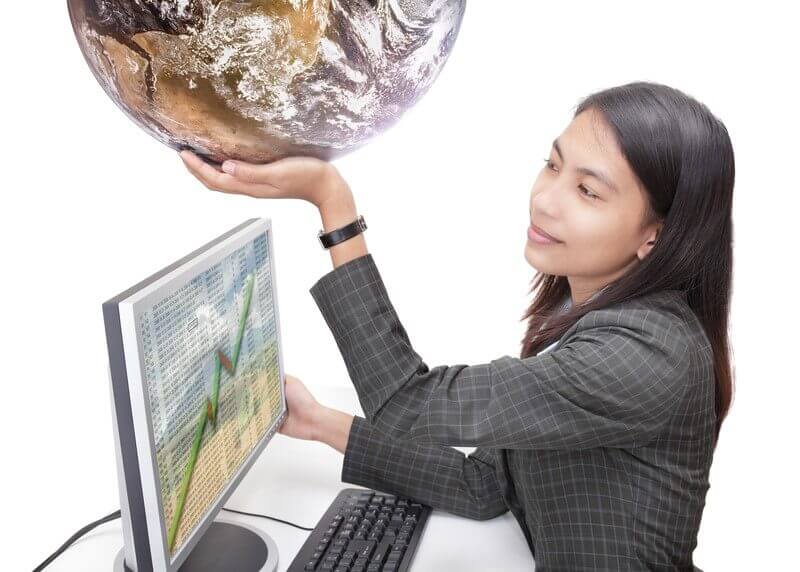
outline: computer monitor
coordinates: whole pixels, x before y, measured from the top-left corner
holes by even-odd
[[[271,221],[261,217],[246,221],[103,304],[107,346],[124,543],[115,563],[115,570],[171,572],[189,570],[275,570],[278,551],[271,539],[258,529],[214,517],[287,416]]]

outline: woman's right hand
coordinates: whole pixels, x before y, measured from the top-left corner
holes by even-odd
[[[234,194],[243,194],[257,198],[301,199],[311,203],[320,209],[327,204],[340,202],[347,203],[353,202],[352,193],[347,183],[332,163],[311,157],[289,157],[265,164],[258,164],[235,160],[226,160],[221,168],[211,165],[189,150],[183,150],[179,154],[188,170],[205,186],[211,190]]]
[[[289,157],[265,164],[253,164],[241,161],[226,160],[223,164],[223,169],[214,166],[190,151],[180,151],[180,156],[189,171],[209,189],[226,193],[243,194],[257,198],[300,199],[312,203],[318,208],[323,228],[327,232],[341,227],[354,221],[358,215],[353,194],[349,186],[336,168],[331,163],[311,157]],[[366,244],[363,236],[357,236],[340,245],[335,245],[329,251],[335,268],[353,259],[367,254]]]

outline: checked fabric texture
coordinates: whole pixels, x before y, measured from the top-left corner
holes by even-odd
[[[692,559],[709,482],[715,418],[712,352],[701,325],[679,290],[663,291],[585,314],[549,349],[525,360],[505,355],[487,363],[428,366],[414,350],[387,293],[371,253],[344,263],[319,279],[310,291],[335,339],[366,416],[355,416],[343,461],[342,481],[413,498],[441,510],[473,519],[490,519],[510,510],[522,528],[538,571],[629,570],[699,571]],[[477,447],[467,456],[454,446]]]

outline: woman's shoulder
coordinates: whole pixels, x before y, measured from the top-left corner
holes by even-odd
[[[572,337],[586,338],[595,335],[599,340],[606,332],[619,339],[629,338],[636,342],[644,342],[652,352],[659,354],[669,353],[675,361],[692,361],[696,366],[699,362],[691,357],[701,355],[704,362],[712,359],[712,348],[700,321],[688,302],[686,291],[670,289],[650,293],[590,311],[579,319],[565,334],[561,340],[562,344]]]
[[[679,328],[688,339],[692,348],[711,350],[711,346],[702,323],[694,310],[689,303],[687,294],[684,290],[670,289],[656,292],[643,297],[640,302],[645,307],[650,307],[670,321],[674,322],[675,327]]]
[[[630,330],[632,334],[666,342],[671,341],[670,345],[678,347],[700,342],[707,343],[701,324],[688,302],[686,293],[682,290],[668,289],[653,292],[609,305],[588,312],[579,319],[565,335],[578,334],[586,330],[601,329],[621,331]]]

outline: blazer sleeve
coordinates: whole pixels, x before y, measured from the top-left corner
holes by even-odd
[[[428,367],[412,346],[388,295],[371,253],[344,263],[319,279],[310,290],[337,343],[367,419],[378,428],[417,442],[442,445],[529,449],[575,449],[601,447],[633,447],[645,444],[661,432],[685,393],[689,363],[688,338],[680,322],[666,310],[641,306],[599,310],[584,315],[553,350],[527,358],[501,357],[484,364]]]
[[[355,415],[344,455],[341,477],[342,481],[410,498],[456,515],[477,520],[486,520],[504,514],[508,509],[503,498],[496,474],[494,450],[479,447],[468,456],[454,448],[420,443],[395,438],[371,425],[362,417]]]

